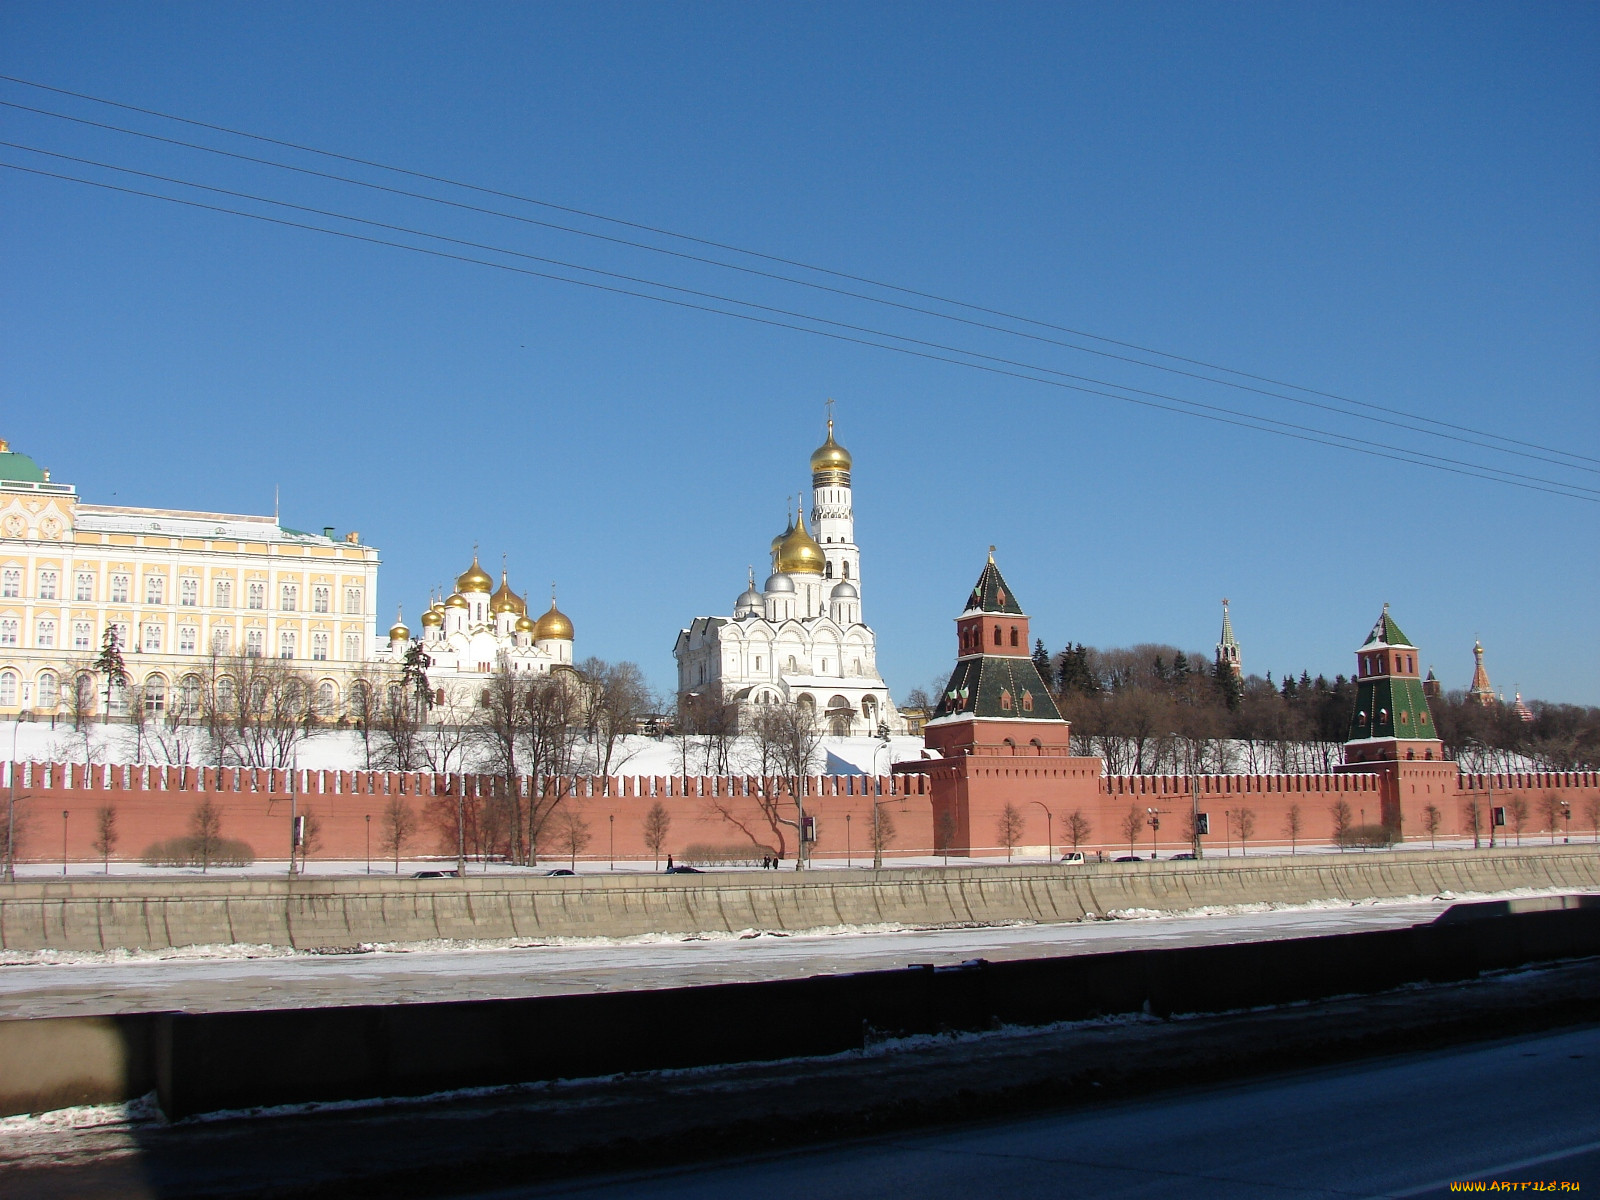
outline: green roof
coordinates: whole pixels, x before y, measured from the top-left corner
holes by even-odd
[[[1386,603],[1378,620],[1373,627],[1364,645],[1382,644],[1415,648],[1389,615],[1389,607]]]
[[[1003,579],[991,556],[966,603],[966,611],[979,611],[1023,615],[1023,611]]]
[[[46,482],[43,472],[31,457],[17,452],[6,451],[0,453],[0,481],[12,481],[34,483],[42,483]]]
[[[1031,658],[1020,656],[983,655],[959,660],[933,714],[933,719],[949,716],[969,716],[1011,719],[1061,721],[1061,716]]]
[[[1433,723],[1422,681],[1408,676],[1377,676],[1360,679],[1348,740],[1355,741],[1371,739],[1432,740],[1440,737]]]

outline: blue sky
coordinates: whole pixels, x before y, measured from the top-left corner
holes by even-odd
[[[1376,404],[1399,429],[901,310],[0,108],[1,140],[739,298],[1046,368],[1344,433],[1373,450],[1400,447],[1596,489],[1595,461],[1521,457],[1419,434],[1422,417],[1600,459],[1600,10],[1590,5],[118,5],[6,3],[0,10],[0,73],[811,263]],[[10,171],[0,171],[0,433],[93,501],[267,512],[277,485],[286,525],[356,529],[383,551],[380,612],[416,618],[430,588],[466,568],[474,541],[538,601],[555,579],[584,653],[638,661],[658,687],[671,687],[674,633],[696,615],[726,613],[801,487],[829,395],[853,455],[865,616],[879,631],[881,668],[897,697],[949,669],[955,615],[991,544],[1048,646],[1166,641],[1209,652],[1228,595],[1248,671],[1343,672],[1385,600],[1448,687],[1466,686],[1478,635],[1496,686],[1539,698],[1600,704],[1600,507],[1586,501],[1376,458],[901,353]],[[0,98],[616,234],[617,227],[246,142],[0,81]],[[112,181],[109,172],[0,147],[0,161]]]

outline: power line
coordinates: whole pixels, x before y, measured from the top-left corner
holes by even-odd
[[[1391,411],[1383,406],[1205,361],[1154,349],[1149,347],[1011,313],[853,274],[644,224],[538,199],[413,170],[232,128],[40,83],[14,76],[0,74],[0,79],[48,92],[251,140],[449,186],[524,203],[700,245],[829,276],[931,301],[1056,331],[1195,366],[1322,397],[1374,412],[1385,413]],[[951,315],[899,304],[876,297],[870,297],[766,272],[755,272],[748,268],[690,255],[684,255],[659,247],[612,238],[602,234],[534,221],[530,222],[588,237],[617,242],[658,253],[687,258],[728,269],[764,275],[798,285],[838,292],[871,302],[905,308],[939,318],[975,325],[1013,336],[1028,337],[1087,353],[1095,354],[1158,370],[1185,375],[1223,386],[1233,387],[1361,419],[1380,420],[1357,413],[1349,413],[1310,401],[1168,367],[1094,349],[1075,345],[969,320]],[[1413,414],[1412,420],[1420,423],[1543,452],[1590,463],[1600,464],[1599,459],[1474,428]],[[263,163],[267,165],[319,175],[323,173],[266,160],[254,159],[212,147],[176,142],[195,149]],[[1516,455],[1521,452],[1498,447],[1489,447],[1472,440],[1420,429],[1383,418],[1380,423],[1399,426],[1414,431]],[[0,104],[92,125],[100,124],[84,119],[0,101]],[[381,190],[391,190],[369,182],[324,175],[328,178]],[[101,127],[163,141],[174,141],[159,136],[112,126]],[[396,192],[439,203],[470,207],[436,197],[403,192]],[[1521,455],[1559,466],[1570,467],[1568,463],[1555,463],[1535,455]],[[512,214],[492,213],[512,220],[529,220]]]
[[[395,232],[536,262],[751,309],[951,353],[957,353],[999,365],[1035,371],[1078,382],[1113,388],[1139,395],[1294,430],[1352,441],[1347,435],[1197,401],[1084,376],[900,334],[672,284],[394,224],[115,165],[0,140],[0,145],[121,173]],[[1522,479],[1600,496],[1598,490],[1536,476],[1531,476],[1480,463],[1470,463],[1413,449],[1406,452],[1421,459],[1494,472],[1512,479]]]
[[[1472,463],[1455,464],[1428,454],[1421,457],[1437,461],[1419,461],[1420,452],[1392,452],[1353,442],[1344,435],[1302,427],[1272,428],[1268,425],[1285,426],[1285,422],[1172,397],[1170,404],[1027,373],[1036,370],[1058,375],[1065,374],[1026,364],[1016,364],[1017,370],[947,356],[953,354],[982,357],[960,348],[920,342],[897,335],[865,330],[875,335],[914,343],[910,345],[887,344],[866,338],[684,300],[474,257],[261,214],[0,161],[0,167],[29,174],[283,226],[411,252],[690,309],[944,363],[1156,409],[1376,457],[1593,503],[1600,501],[1581,493],[1590,490],[1552,480],[1522,481],[1501,469]],[[838,326],[842,324],[804,314],[789,314],[801,320]],[[730,298],[712,296],[722,302],[757,308],[765,307]],[[636,280],[645,285],[679,291],[686,290],[647,280]],[[375,225],[380,223],[334,214],[335,218]],[[575,269],[622,278],[611,273],[580,266]],[[459,243],[442,235],[422,233],[417,235]],[[919,345],[934,346],[949,354],[915,348]],[[1214,410],[1206,413],[1176,404]],[[518,254],[486,247],[492,253]],[[278,201],[262,200],[266,203],[284,205]]]

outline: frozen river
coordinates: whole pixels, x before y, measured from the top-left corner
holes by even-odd
[[[1451,902],[1437,899],[1310,906],[1275,910],[1136,916],[1064,924],[930,929],[843,930],[784,936],[765,933],[564,944],[398,947],[357,954],[324,955],[221,946],[201,953],[119,958],[84,955],[49,962],[29,956],[0,966],[0,1018],[106,1014],[149,1011],[208,1011],[524,997],[771,980],[905,967],[909,963],[948,964],[979,957],[995,961],[1135,949],[1299,937],[1398,927],[1431,920]]]

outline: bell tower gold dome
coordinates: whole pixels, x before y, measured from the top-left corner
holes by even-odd
[[[550,609],[538,619],[535,628],[535,640],[553,639],[570,641],[574,639],[574,631],[571,621],[557,608],[553,587]]]
[[[477,553],[475,551],[471,568],[456,579],[456,591],[460,594],[487,594],[491,592],[493,585],[492,579],[479,565]]]
[[[783,574],[822,575],[825,571],[825,556],[821,547],[807,531],[802,508],[798,515],[796,524],[779,546],[776,571]]]
[[[840,485],[848,487],[853,461],[849,451],[835,441],[831,416],[828,420],[828,433],[826,441],[812,453],[810,462],[814,486]]]

